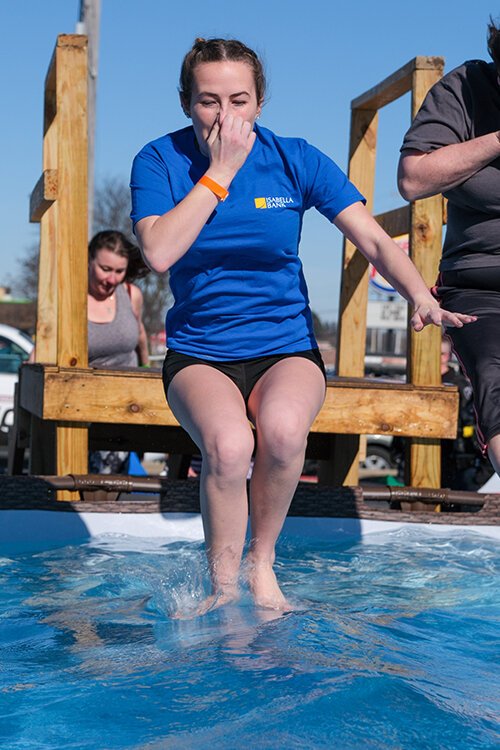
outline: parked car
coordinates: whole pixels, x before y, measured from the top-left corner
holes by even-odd
[[[364,469],[374,471],[388,471],[398,468],[400,461],[400,451],[394,447],[394,437],[391,435],[381,435],[367,435],[366,452],[366,456],[359,466]]]
[[[18,372],[22,363],[28,359],[34,345],[30,336],[17,328],[4,324],[0,324],[0,444],[6,444],[9,429],[13,422],[14,389],[18,379]]]

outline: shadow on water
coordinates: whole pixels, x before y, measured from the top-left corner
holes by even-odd
[[[53,487],[45,480],[30,476],[0,476],[0,548],[3,553],[13,549],[20,551],[26,551],[34,549],[46,549],[71,543],[88,540],[92,536],[73,503],[56,501]]]
[[[193,528],[189,528],[189,517],[199,513],[199,483],[192,480],[169,481],[165,490],[159,495],[153,496],[148,494],[122,495],[119,501],[107,501],[69,502],[56,500],[54,488],[41,477],[23,476],[0,476],[0,548],[39,549],[86,541],[102,531],[144,537],[154,536],[195,538]],[[338,488],[301,483],[297,489],[281,536],[289,540],[311,538],[322,540],[355,542],[361,540],[362,530],[359,516],[360,502],[359,488]],[[161,516],[160,528],[155,521],[155,517]],[[184,524],[179,521],[182,515]]]

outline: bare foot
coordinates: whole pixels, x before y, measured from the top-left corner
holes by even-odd
[[[206,598],[196,610],[196,615],[202,615],[228,604],[236,602],[239,598],[239,592],[236,587],[222,590]]]
[[[248,566],[248,583],[254,599],[255,605],[261,608],[283,612],[292,610],[293,607],[286,599],[278,584],[271,562],[256,562],[250,558]]]
[[[237,588],[232,588],[219,591],[218,593],[211,595],[202,601],[200,605],[196,609],[192,609],[185,611],[179,610],[171,615],[172,619],[179,619],[183,620],[192,619],[197,616],[200,616],[228,604],[233,603],[239,599],[239,592]]]

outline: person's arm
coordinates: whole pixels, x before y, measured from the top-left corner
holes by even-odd
[[[194,242],[219,202],[218,197],[205,185],[197,183],[181,202],[162,216],[147,216],[138,221],[134,228],[146,263],[155,271],[161,273],[167,270],[184,255]],[[256,136],[249,122],[244,122],[241,118],[227,115],[221,124],[216,120],[207,142],[210,155],[210,166],[205,174],[225,189],[229,189],[231,182],[245,161],[253,146]]]
[[[410,321],[414,331],[419,331],[429,324],[457,327],[475,321],[476,317],[447,311],[441,308],[430,292],[421,276],[408,256],[382,229],[362,203],[358,202],[349,206],[339,213],[333,222],[376,268],[413,307],[414,311]]]
[[[463,182],[494,160],[500,157],[500,130],[464,142],[447,145],[427,153],[415,150],[405,150],[400,159],[398,169],[398,187],[401,194],[407,201],[412,201],[440,193],[450,189]]]
[[[139,337],[138,344],[136,349],[140,366],[149,366],[149,356],[147,336],[142,318],[143,302],[143,296],[141,290],[136,285],[130,284],[130,296],[132,309],[139,324]]]

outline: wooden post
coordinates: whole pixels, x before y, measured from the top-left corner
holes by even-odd
[[[58,330],[57,365],[65,367],[86,367],[88,363],[87,342],[87,293],[88,289],[87,250],[88,225],[87,210],[87,40],[85,36],[61,35],[58,39],[56,50],[56,82],[58,149],[58,181],[57,262]]]
[[[410,256],[423,277],[427,286],[432,287],[436,280],[442,244],[443,204],[441,194],[411,203],[410,236]],[[416,385],[437,385],[441,383],[440,358],[441,330],[434,326],[429,326],[418,334],[410,328],[407,363],[407,373],[408,381]],[[440,440],[411,439],[409,450],[409,460],[406,481],[413,486],[441,487]],[[412,119],[415,117],[429,89],[442,77],[442,67],[420,69],[417,65],[413,73],[412,84]]]
[[[55,51],[45,80],[43,152],[43,177],[49,169],[54,176],[54,189],[51,196],[52,200],[40,217],[34,211],[32,206],[30,212],[30,221],[40,221],[40,250],[39,255],[38,298],[35,356],[35,361],[53,364],[57,363],[57,268],[56,264],[57,230],[57,198],[58,194],[57,175],[58,154],[57,149],[57,132],[56,75],[56,53]]]
[[[32,195],[30,211],[32,221],[40,221],[40,262],[36,351],[36,361],[71,368],[88,366],[87,321],[87,293],[88,183],[87,74],[88,66],[86,37],[82,35],[59,35],[45,82],[43,160],[43,175]],[[55,425],[56,468],[59,473],[86,473],[88,469],[88,431],[85,426]],[[76,499],[77,494],[64,492],[59,494],[60,499]],[[43,434],[44,425],[37,424],[36,431]]]
[[[339,318],[337,354],[337,374],[341,376],[363,377],[366,342],[366,314],[368,294],[368,264],[362,253],[346,238],[343,247],[343,263]],[[376,109],[355,109],[352,113],[351,132],[349,152],[349,177],[366,198],[368,208],[372,210],[374,189],[376,148],[378,113]],[[319,478],[322,483],[356,485],[359,477],[359,436],[351,435],[336,435],[331,438],[331,457],[329,464],[320,466]]]

